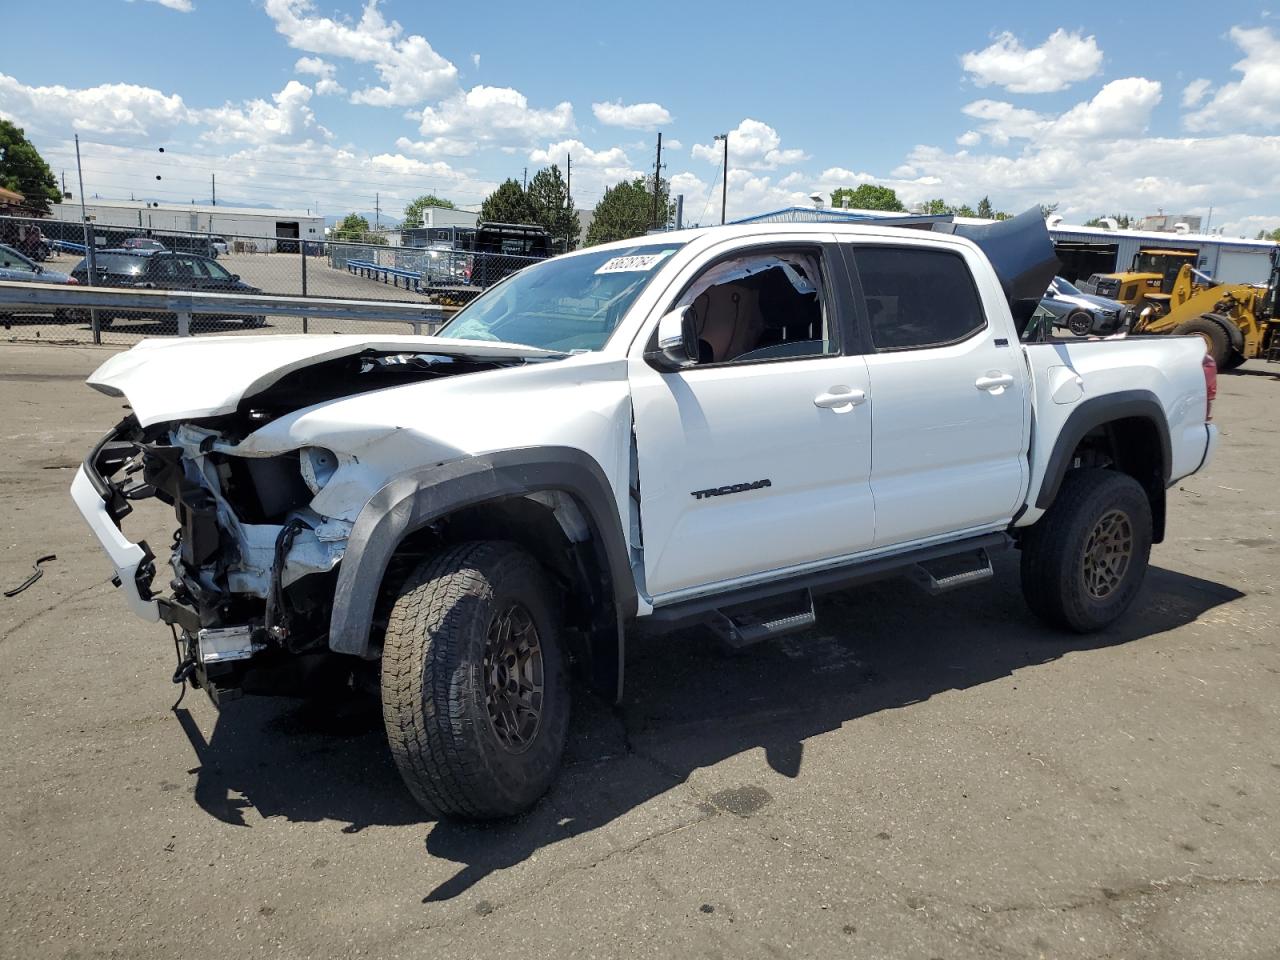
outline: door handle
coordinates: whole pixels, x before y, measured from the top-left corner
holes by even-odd
[[[1014,383],[1014,378],[1011,374],[1001,373],[999,374],[991,374],[977,378],[975,385],[978,389],[988,391],[993,391],[1010,386]]]
[[[813,400],[816,407],[831,409],[847,406],[858,405],[866,401],[866,393],[859,389],[852,389],[837,387],[833,387],[830,391],[819,394]]]

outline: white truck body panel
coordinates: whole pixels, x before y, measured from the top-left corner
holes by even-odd
[[[1089,398],[1142,389],[1156,395],[1169,423],[1173,480],[1197,470],[1211,452],[1216,432],[1204,422],[1205,388],[1198,337],[1021,345],[1000,282],[979,247],[964,238],[896,229],[823,225],[760,226],[667,235],[686,244],[663,262],[601,350],[570,356],[512,344],[420,337],[307,336],[202,338],[194,341],[147,341],[105,363],[88,381],[103,392],[127,397],[143,426],[223,414],[294,369],[366,349],[536,360],[527,364],[342,397],[282,415],[235,444],[214,443],[215,452],[262,458],[318,445],[337,453],[339,468],[309,506],[321,516],[351,523],[378,488],[409,469],[497,452],[545,446],[571,447],[588,455],[607,476],[623,531],[629,531],[641,615],[677,600],[1035,521],[1043,512],[1034,505],[1053,446],[1072,410]],[[782,240],[924,246],[960,252],[972,273],[987,319],[986,330],[957,344],[937,348],[660,372],[643,359],[649,339],[687,280],[725,250]],[[769,482],[733,496],[697,497],[700,489]],[[822,395],[848,392],[857,401],[835,406],[816,404]],[[116,563],[126,546],[103,540]],[[638,477],[638,507],[630,488]]]

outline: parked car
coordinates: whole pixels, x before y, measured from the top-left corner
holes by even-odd
[[[229,248],[227,240],[220,236],[214,236],[210,238],[210,243],[212,251],[212,255],[215,259],[219,256],[224,256],[228,254]]]
[[[1056,275],[1040,303],[1054,318],[1054,327],[1067,329],[1076,336],[1107,335],[1117,332],[1130,320],[1130,309],[1124,304],[1108,298],[1082,292],[1063,277]]]
[[[210,258],[188,253],[131,249],[108,249],[95,252],[95,284],[99,286],[252,294],[261,293],[261,289],[246,283]],[[100,322],[109,323],[116,319],[153,319],[163,315],[123,312],[98,311]],[[86,257],[72,269],[72,275],[79,283],[88,283],[88,262]],[[264,318],[254,315],[239,318],[247,324],[260,326]],[[202,319],[224,320],[237,318],[200,315]]]
[[[11,247],[0,243],[0,281],[10,281],[55,284],[74,284],[79,282],[68,274],[47,269]],[[10,318],[15,315],[26,315],[27,311],[0,311],[0,320],[8,329]],[[63,308],[55,308],[52,312],[55,319],[63,319],[67,314]],[[31,311],[38,313],[44,313],[49,311]]]
[[[1165,538],[1166,488],[1210,463],[1218,438],[1211,414],[1217,374],[1199,336],[1023,345],[1019,339],[1058,264],[1039,209],[989,226],[943,225],[955,234],[843,223],[742,225],[659,234],[588,248],[526,267],[482,294],[433,337],[376,334],[144,342],[105,361],[87,382],[108,396],[102,419],[131,410],[91,451],[71,486],[76,505],[108,555],[124,599],[143,619],[170,624],[180,640],[175,682],[191,680],[217,698],[246,693],[317,694],[325,687],[380,693],[391,753],[411,793],[433,815],[485,820],[526,811],[554,780],[568,730],[571,662],[606,700],[621,697],[627,633],[703,622],[736,648],[814,625],[813,594],[908,572],[930,594],[992,579],[991,551],[1019,547],[1023,593],[1032,611],[1054,628],[1091,633],[1116,622],[1139,595],[1152,545]],[[179,530],[162,558],[118,529],[132,502],[149,496],[175,508]]]
[[[143,237],[132,237],[124,240],[121,245],[122,249],[134,251],[164,251],[168,249],[164,244],[157,240]]]

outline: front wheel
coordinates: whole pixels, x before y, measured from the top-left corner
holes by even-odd
[[[1198,335],[1204,340],[1207,355],[1212,357],[1219,368],[1225,368],[1231,352],[1231,344],[1226,330],[1223,325],[1207,314],[1181,323],[1174,332],[1177,335]]]
[[[559,609],[545,572],[529,554],[510,543],[483,541],[452,546],[421,563],[400,590],[389,619],[383,652],[381,684],[384,722],[392,754],[409,791],[430,814],[476,820],[496,819],[523,813],[537,801],[556,777],[568,727],[570,696],[562,650]]]
[[[1145,577],[1152,541],[1151,505],[1141,485],[1131,476],[1111,470],[1081,469],[1067,473],[1056,499],[1044,516],[1025,534],[1022,543],[1021,572],[1024,597],[1033,612],[1048,623],[1082,633],[1099,631],[1118,619],[1133,602]]]
[[[1092,332],[1093,322],[1093,318],[1089,313],[1082,311],[1078,311],[1071,314],[1067,319],[1067,326],[1071,333],[1078,337],[1083,337],[1087,336]]]

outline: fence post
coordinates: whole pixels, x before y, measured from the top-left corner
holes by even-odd
[[[301,260],[301,273],[302,295],[304,297],[308,296],[307,271],[307,258],[306,241],[305,239],[300,242]],[[302,329],[304,334],[309,333],[309,318],[304,316],[302,319]]]
[[[191,314],[189,310],[178,311],[177,320],[178,335],[181,337],[186,337],[191,335],[190,327],[191,323]]]

